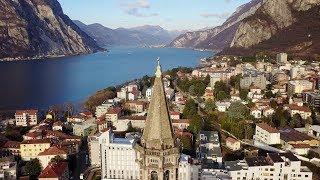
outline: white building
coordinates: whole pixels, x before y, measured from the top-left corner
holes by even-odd
[[[229,138],[226,138],[226,146],[233,151],[237,151],[237,150],[241,149],[241,145],[240,141],[235,139],[231,137],[227,137]]]
[[[37,125],[38,121],[38,110],[17,110],[15,114],[15,118],[16,126],[32,126]]]
[[[281,53],[277,54],[277,62],[280,63],[284,63],[288,62],[287,59],[288,59],[288,55],[285,53]]]
[[[197,165],[190,163],[190,156],[182,154],[181,154],[178,171],[178,180],[194,180],[198,179],[199,175],[199,171],[201,167],[200,165]]]
[[[306,73],[306,68],[302,66],[298,65],[293,67],[292,67],[290,71],[291,80],[292,79],[299,78],[303,77]]]
[[[101,156],[102,154],[101,149],[101,145],[108,140],[109,140],[109,132],[105,132],[103,133],[98,133],[94,135],[88,137],[88,147],[89,151],[90,165],[92,166],[96,166],[101,167]]]
[[[296,94],[296,93],[300,94],[305,90],[312,90],[313,88],[313,83],[307,80],[292,80],[294,81],[289,81],[288,86],[288,92],[292,94]]]
[[[280,144],[280,132],[276,129],[265,123],[260,123],[256,125],[256,129],[254,137],[254,140],[261,142],[262,142],[269,145]]]
[[[122,138],[115,138],[113,133],[110,130],[106,132],[105,138],[102,139],[101,150],[101,161],[102,179],[139,179],[139,165],[135,162],[136,158],[136,154],[133,148],[135,141],[132,137]]]
[[[213,164],[217,163],[220,167],[222,164],[222,156],[220,144],[219,136],[218,132],[214,131],[201,131],[199,135],[200,137],[199,153],[198,156],[201,161],[206,163],[207,164]]]
[[[215,104],[217,108],[218,111],[222,112],[226,112],[229,108],[231,104],[231,102],[225,101],[223,102],[216,102]]]
[[[148,88],[146,91],[146,98],[149,102],[151,100],[152,92],[152,88]]]
[[[104,115],[108,110],[112,105],[113,107],[113,103],[107,102],[104,103],[96,107],[96,109],[95,114],[97,118],[98,118]]]
[[[284,180],[288,179],[305,180],[312,180],[312,172],[306,167],[301,165],[301,161],[291,153],[278,154],[276,153],[270,153],[266,157],[260,156],[252,158],[246,158],[243,160],[233,161],[229,161],[225,162],[225,166],[228,171],[230,176],[231,176],[232,180],[247,179],[279,179]]]

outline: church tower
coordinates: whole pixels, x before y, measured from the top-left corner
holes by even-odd
[[[155,75],[156,75],[153,87],[152,97],[150,103],[149,107],[145,126],[142,137],[140,142],[135,145],[135,148],[137,156],[136,160],[140,167],[140,180],[174,180],[178,179],[178,172],[179,160],[180,156],[179,149],[174,137],[172,125],[168,110],[162,77],[162,72],[160,64],[158,59],[158,63]]]

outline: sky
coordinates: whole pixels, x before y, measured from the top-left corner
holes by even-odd
[[[170,30],[195,30],[208,27],[214,27],[223,23],[229,15],[230,15],[235,11],[237,7],[245,3],[249,2],[249,0],[58,0],[61,4],[64,11],[72,20],[79,20],[87,24],[98,23],[110,28],[117,28],[122,27],[127,28],[145,25],[159,25],[164,28]]]

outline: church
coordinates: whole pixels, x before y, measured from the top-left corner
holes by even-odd
[[[173,180],[178,179],[178,173],[180,154],[179,148],[173,134],[173,129],[171,121],[168,110],[162,77],[162,72],[161,67],[158,60],[158,65],[156,69],[155,78],[151,100],[148,111],[146,123],[141,140],[135,144],[134,148],[136,152],[136,162],[138,162],[140,169],[140,179],[143,180],[163,180]]]

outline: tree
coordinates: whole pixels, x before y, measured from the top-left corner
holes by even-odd
[[[228,96],[228,94],[224,91],[220,91],[216,94],[215,99],[219,101],[220,101],[228,99],[230,96]]]
[[[138,129],[134,128],[132,125],[131,121],[129,121],[128,125],[127,132],[138,132]]]
[[[275,98],[276,97],[276,93],[275,95],[271,90],[267,90],[265,94],[265,97],[269,99],[271,98]]]
[[[240,102],[238,101],[234,102],[232,102],[229,108],[227,113],[229,118],[233,120],[235,119],[238,120],[243,120],[247,119],[250,115],[250,113],[249,108]]]
[[[236,89],[240,89],[240,83],[242,76],[243,75],[239,74],[235,76],[231,76],[230,79],[229,83],[232,87]]]
[[[28,176],[29,175],[32,178],[30,179],[34,179],[36,178],[40,175],[42,168],[40,163],[38,159],[33,159],[29,161],[28,161],[25,166],[25,170]]]
[[[200,132],[202,123],[202,119],[201,119],[200,115],[196,114],[194,114],[191,119],[190,124],[188,128],[188,130],[189,130],[195,134],[198,134]]]
[[[56,156],[49,161],[52,163],[57,163],[65,160],[60,156],[58,155]]]
[[[197,106],[194,100],[193,99],[189,99],[186,103],[186,104],[183,111],[183,116],[184,118],[188,118],[191,119],[196,113],[197,115]]]
[[[239,93],[240,98],[243,100],[247,100],[248,99],[248,95],[249,91],[246,89],[241,89]]]
[[[215,110],[216,106],[213,100],[211,99],[209,99],[205,101],[205,111],[209,113],[210,112]]]

